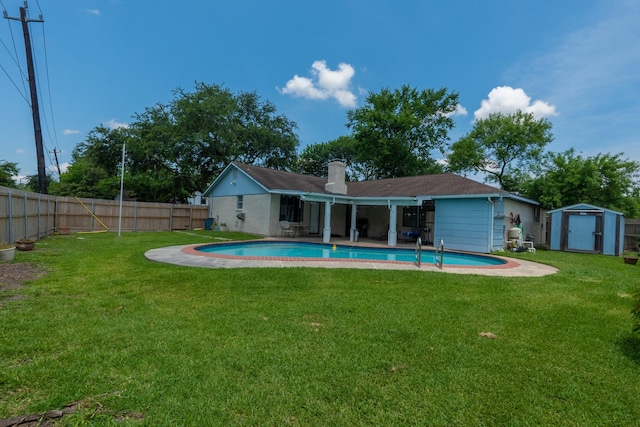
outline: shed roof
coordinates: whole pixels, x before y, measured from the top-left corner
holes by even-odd
[[[625,215],[621,212],[615,211],[613,210],[584,203],[579,203],[581,204],[576,204],[548,211],[547,214],[552,214],[558,212],[569,210],[576,211],[598,211],[609,212],[618,215]]]

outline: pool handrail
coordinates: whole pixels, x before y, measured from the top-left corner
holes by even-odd
[[[421,265],[421,261],[422,245],[422,241],[420,237],[418,237],[416,241],[416,250],[415,248],[416,253],[415,258],[416,256],[416,262],[418,269]]]
[[[443,239],[440,239],[439,243],[438,244],[435,248],[434,255],[434,262],[441,270],[443,265],[444,249],[444,244]]]

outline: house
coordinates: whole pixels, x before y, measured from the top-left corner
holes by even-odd
[[[549,246],[550,250],[556,250],[611,255],[621,255],[624,249],[624,234],[625,222],[623,213],[600,207],[587,204],[578,204],[549,211],[550,223],[550,230]]]
[[[419,235],[427,245],[443,240],[445,248],[474,252],[487,253],[504,248],[508,230],[517,225],[538,242],[543,244],[545,220],[538,203],[479,182],[453,174],[442,174],[396,178],[358,182],[345,182],[345,164],[339,161],[329,163],[328,179],[276,170],[234,162],[228,165],[203,194],[209,200],[210,216],[227,224],[228,229],[268,236],[282,236],[281,220],[287,220],[294,228],[295,233],[321,237],[325,243],[336,237],[347,238],[352,242],[361,238],[385,240],[389,246],[396,246],[398,242]]]

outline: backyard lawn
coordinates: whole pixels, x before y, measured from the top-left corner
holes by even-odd
[[[210,242],[216,236],[243,239],[254,237],[230,232],[192,231],[187,232],[75,234],[51,237],[38,242],[33,252],[18,252],[13,264],[0,264],[7,271],[18,263],[30,263],[28,281],[21,287],[0,283],[0,420],[63,409],[69,413],[57,419],[57,425],[151,425],[155,426],[252,425],[302,426],[415,425],[453,426],[510,425],[634,426],[640,424],[640,339],[632,334],[631,308],[640,278],[640,265],[630,266],[617,257],[539,251],[513,255],[559,267],[558,274],[536,278],[507,278],[412,271],[308,268],[262,269],[206,269],[154,263],[144,259],[145,250],[170,245]]]

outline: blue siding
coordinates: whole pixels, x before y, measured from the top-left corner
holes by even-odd
[[[440,199],[435,201],[435,241],[443,240],[446,249],[450,249],[486,253],[490,251],[491,245],[490,238],[494,232],[494,223],[492,215],[492,205],[485,199]]]
[[[605,211],[604,213],[603,236],[604,236],[603,247],[603,254],[610,255],[616,255],[616,240],[617,236],[616,224],[616,220],[618,216],[614,213]],[[623,225],[620,226],[623,228]]]
[[[621,255],[624,251],[625,222],[624,217],[620,217],[620,222],[619,241],[618,254],[620,254]]]
[[[225,172],[217,178],[215,187],[207,197],[219,197],[241,195],[251,195],[268,193],[267,191],[241,171],[233,167],[229,167]]]
[[[550,242],[550,250],[561,250],[561,241],[562,231],[561,233],[562,212],[558,211],[551,214],[551,219]]]

